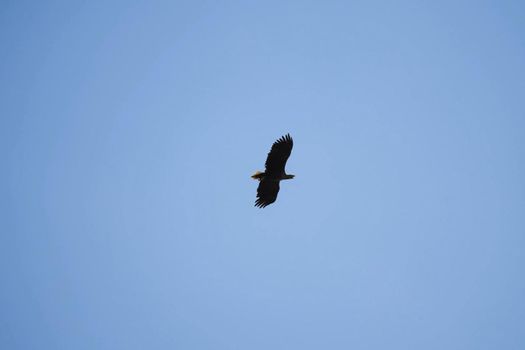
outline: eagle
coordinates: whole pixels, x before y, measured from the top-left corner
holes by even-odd
[[[257,189],[257,198],[255,202],[255,207],[263,208],[276,201],[279,190],[279,184],[281,180],[292,179],[296,175],[286,174],[285,170],[285,166],[293,147],[293,139],[288,133],[274,142],[269,153],[268,154],[265,165],[265,171],[263,172],[258,171],[250,177],[259,181],[259,185]]]

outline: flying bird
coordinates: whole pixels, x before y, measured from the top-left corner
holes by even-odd
[[[254,179],[259,180],[259,185],[257,189],[257,198],[255,202],[255,207],[263,208],[272,203],[276,200],[279,189],[279,182],[282,180],[293,179],[295,175],[286,174],[285,170],[285,166],[293,147],[293,139],[288,133],[274,142],[268,155],[266,160],[264,172],[257,171],[254,175],[250,176]]]

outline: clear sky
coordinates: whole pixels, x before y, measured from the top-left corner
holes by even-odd
[[[5,1],[0,10],[0,145],[2,150],[0,180],[0,349],[284,349],[525,349],[525,6],[523,1],[72,1]],[[256,170],[261,170],[273,140],[289,132],[296,142],[286,170],[297,177],[282,184],[277,202],[264,209],[253,208],[257,184],[249,176]]]

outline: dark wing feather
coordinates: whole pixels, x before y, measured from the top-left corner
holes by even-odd
[[[272,147],[268,155],[265,165],[266,171],[265,169],[266,176],[272,178],[276,178],[281,176],[285,171],[285,166],[288,159],[291,153],[293,146],[293,140],[289,134],[283,136],[273,143]]]
[[[257,189],[257,199],[255,203],[255,206],[263,208],[272,203],[277,199],[277,195],[279,191],[279,181],[273,181],[265,179],[261,180]]]

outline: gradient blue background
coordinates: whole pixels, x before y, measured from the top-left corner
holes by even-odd
[[[525,4],[519,1],[168,1],[163,2],[3,1],[0,13],[0,145],[2,150],[0,244],[0,349],[525,349]],[[296,141],[287,169],[296,178],[283,184],[277,203],[262,210],[253,207],[257,184],[248,177],[262,167],[272,142],[289,131]]]

